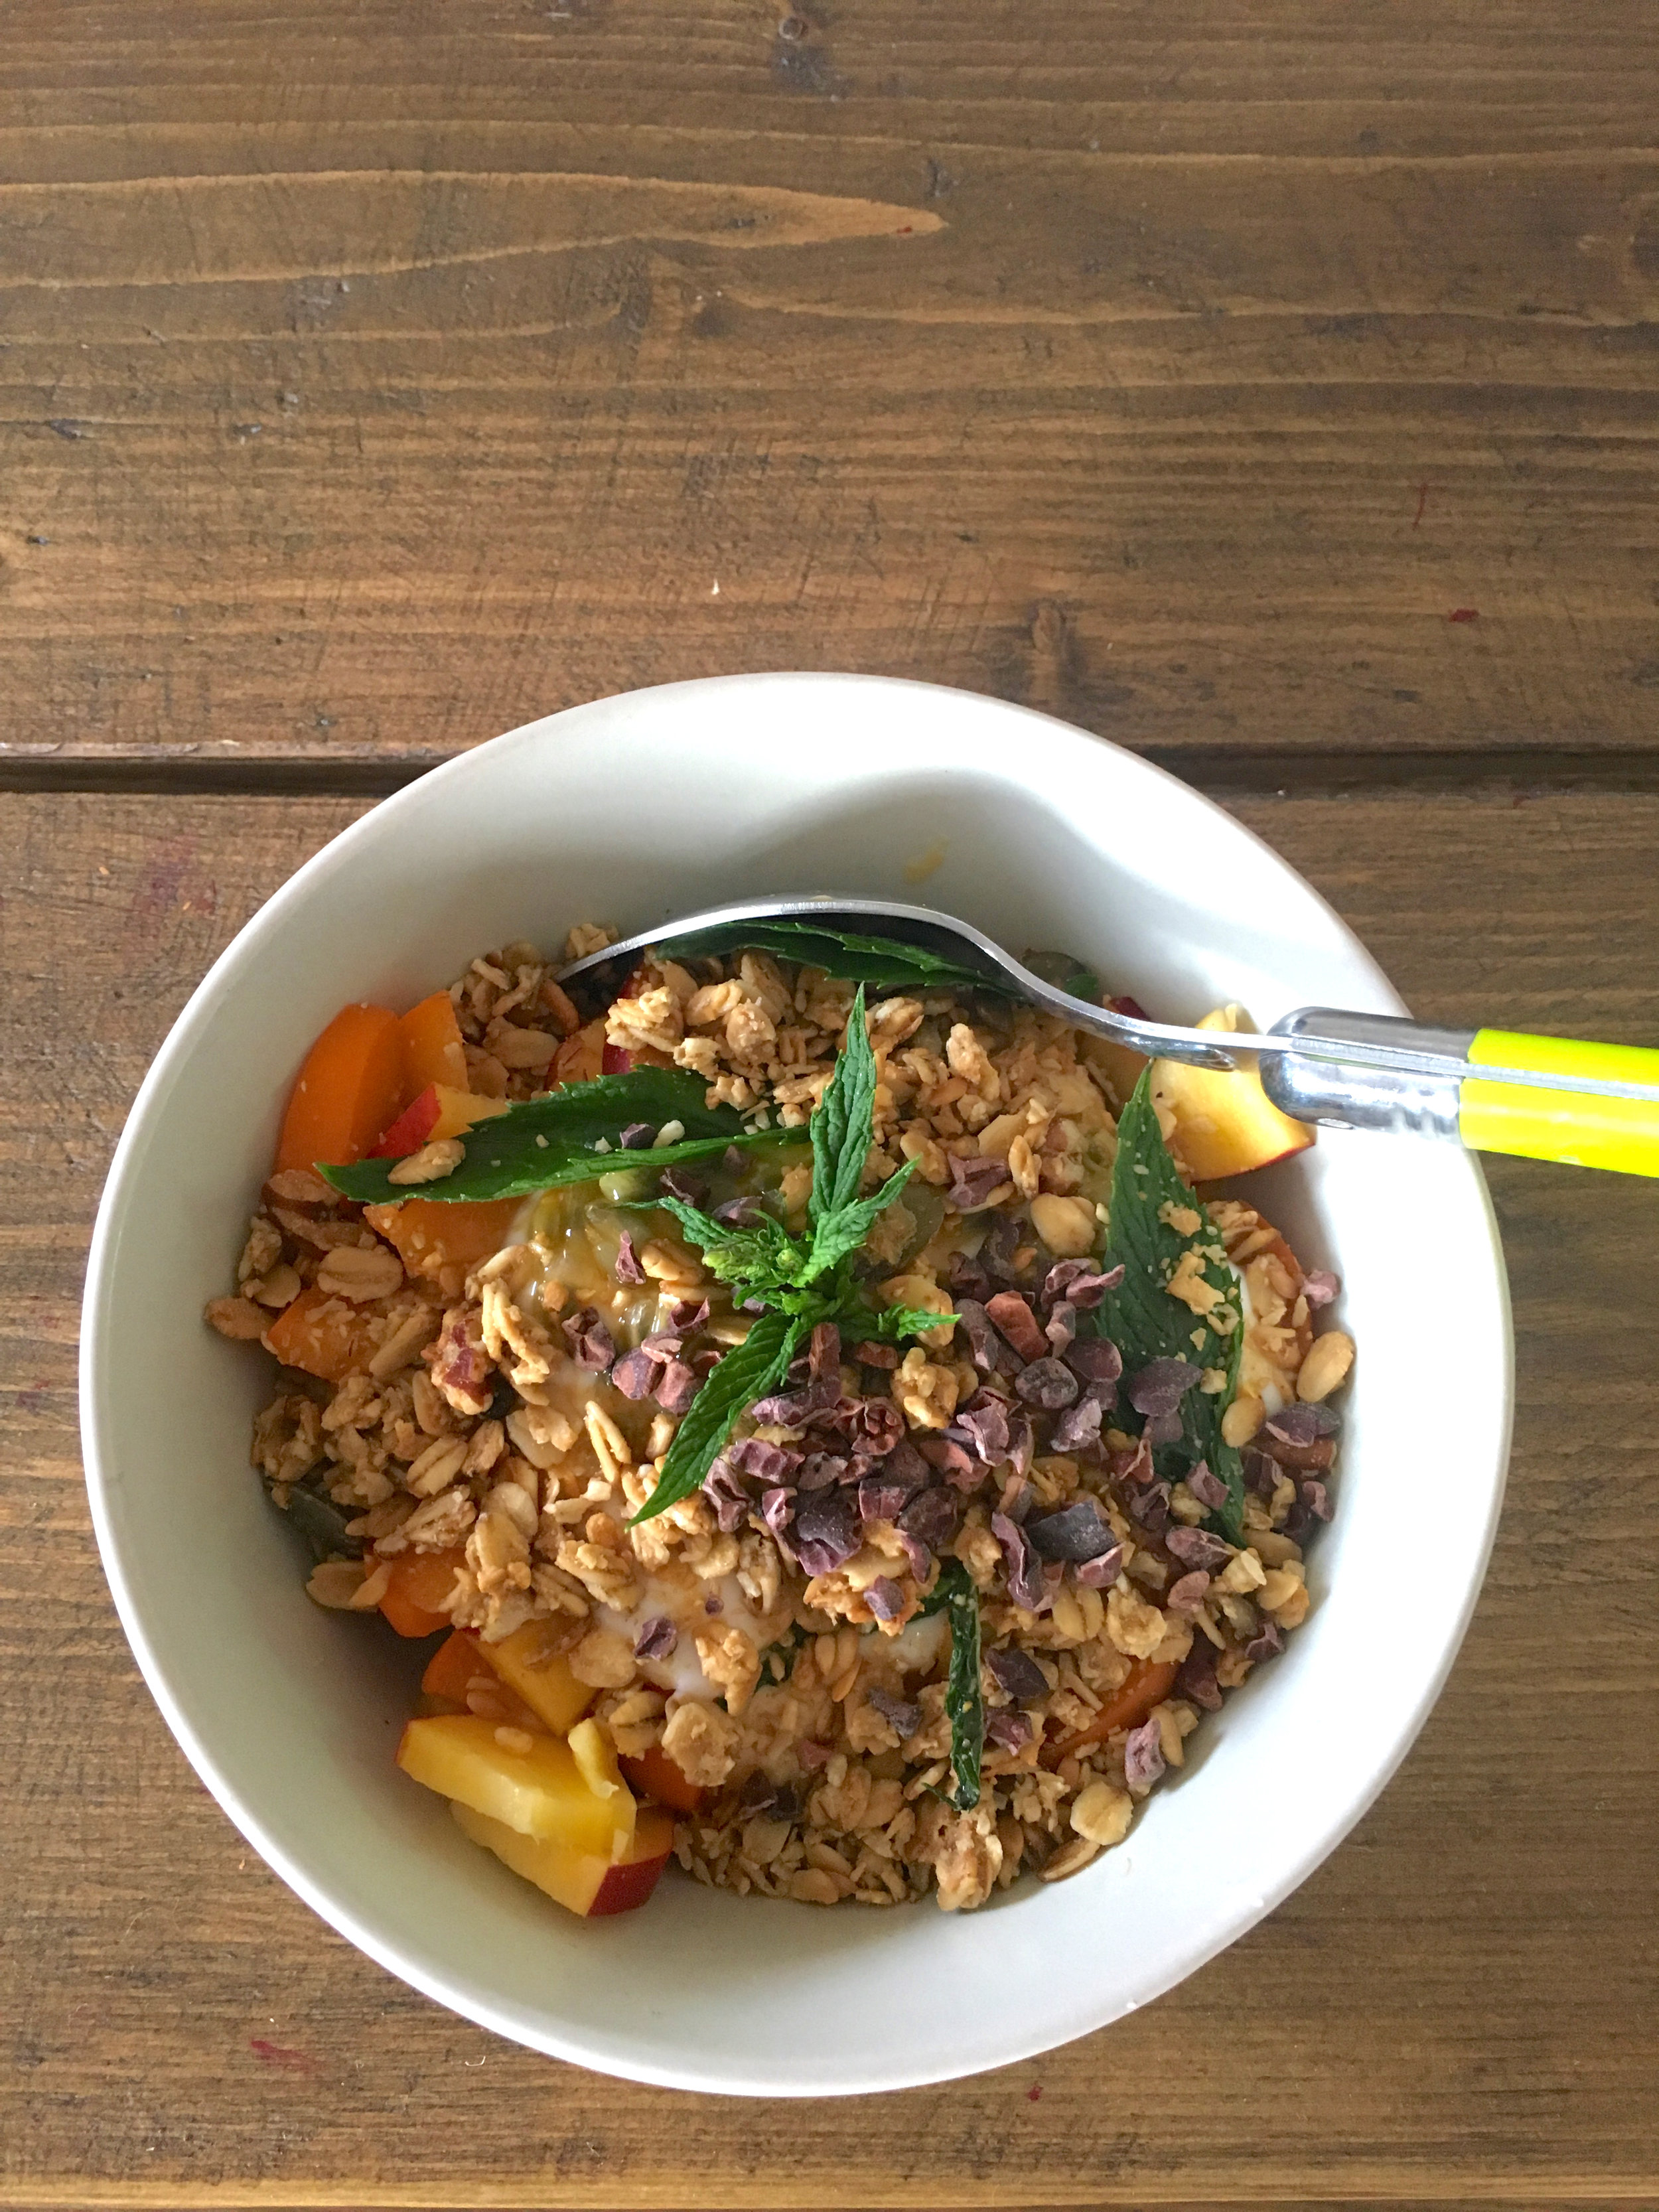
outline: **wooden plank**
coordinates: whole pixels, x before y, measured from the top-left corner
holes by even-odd
[[[434,2009],[328,1934],[246,1849],[191,1777],[135,1675],[91,1553],[76,1451],[72,1374],[81,1258],[107,1152],[145,1062],[192,982],[241,919],[357,806],[337,800],[0,798],[0,957],[4,971],[0,1267],[7,1412],[0,1432],[0,1767],[9,1778],[0,1856],[9,1907],[0,1968],[0,2202],[14,2204],[769,2206],[1654,2202],[1659,2060],[1650,1893],[1659,1826],[1650,1563],[1659,1545],[1659,1493],[1649,1478],[1656,1389],[1620,1317],[1659,1238],[1659,1185],[1503,1162],[1493,1175],[1513,1271],[1521,1358],[1520,1415],[1510,1502],[1487,1588],[1451,1684],[1405,1769],[1352,1839],[1270,1920],[1168,1997],[1097,2038],[979,2081],[885,2098],[785,2106],[674,2097],[544,2063]],[[1642,1036],[1659,942],[1650,874],[1659,801],[1398,799],[1342,804],[1293,799],[1239,809],[1339,903],[1425,1015]],[[1403,1467],[1401,1503],[1431,1528],[1434,1502]]]
[[[1398,0],[1385,10],[1291,0],[1200,0],[1175,22],[1124,0],[988,0],[964,21],[876,0],[792,14],[678,0],[447,0],[443,9],[176,0],[114,13],[16,0],[0,53],[0,667],[11,705],[1,762],[155,754],[419,762],[582,697],[739,666],[900,670],[1043,704],[1139,747],[1200,752],[1649,749],[1658,667],[1650,629],[1659,486],[1650,398],[1659,248],[1659,17],[1638,0]]]

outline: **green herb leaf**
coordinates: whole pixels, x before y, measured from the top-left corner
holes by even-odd
[[[732,1144],[745,1149],[792,1139],[793,1131],[749,1131],[734,1109],[706,1106],[704,1081],[679,1069],[643,1068],[578,1084],[539,1099],[519,1103],[477,1126],[463,1140],[465,1158],[451,1175],[428,1184],[406,1187],[389,1181],[394,1160],[366,1160],[347,1166],[320,1164],[319,1171],[343,1194],[359,1202],[395,1202],[412,1196],[447,1202],[499,1200],[589,1179],[615,1167],[652,1170],[719,1154]],[[669,1146],[623,1152],[616,1149],[622,1129],[643,1121],[655,1128],[674,1121],[683,1123],[685,1139]]]
[[[741,1413],[752,1402],[766,1395],[785,1379],[797,1346],[811,1325],[799,1316],[770,1310],[758,1316],[744,1342],[726,1352],[711,1371],[695,1396],[672,1441],[654,1492],[629,1525],[648,1521],[699,1487]]]
[[[1066,952],[1042,949],[1027,949],[1022,956],[1022,965],[1041,980],[1059,989],[1093,1004],[1099,1004],[1103,995],[1100,978],[1076,957]]]
[[[981,1678],[981,1620],[978,1594],[967,1569],[960,1560],[951,1557],[943,1562],[937,1583],[921,1609],[925,1615],[945,1610],[949,1616],[951,1636],[951,1655],[946,1685],[945,1710],[951,1726],[951,1765],[954,1784],[949,1800],[959,1811],[970,1811],[980,1802],[984,1735],[984,1711]]]
[[[720,1223],[696,1207],[665,1194],[653,1203],[672,1214],[689,1238],[701,1248],[706,1265],[717,1279],[731,1285],[743,1285],[749,1295],[757,1295],[779,1285],[797,1282],[805,1255],[804,1248],[769,1214],[761,1210],[750,1224],[741,1226]]]
[[[844,1335],[858,1341],[867,1339],[893,1344],[907,1337],[924,1335],[932,1329],[955,1324],[957,1317],[954,1312],[937,1312],[930,1309],[900,1307],[876,1310],[860,1299],[839,1307],[835,1316]]]
[[[1239,1285],[1222,1251],[1220,1237],[1170,1157],[1151,1101],[1149,1073],[1143,1073],[1119,1122],[1109,1210],[1111,1255],[1126,1267],[1124,1283],[1104,1300],[1093,1316],[1097,1332],[1117,1342],[1128,1375],[1155,1358],[1176,1358],[1228,1372],[1228,1389],[1212,1395],[1193,1388],[1182,1400],[1182,1442],[1154,1451],[1160,1474],[1178,1477],[1201,1457],[1227,1488],[1229,1503],[1213,1516],[1231,1542],[1243,1542],[1244,1494],[1241,1455],[1221,1437],[1221,1419],[1236,1388],[1243,1336]],[[1200,1253],[1203,1276],[1223,1297],[1219,1312],[1231,1316],[1231,1326],[1218,1330],[1166,1291],[1166,1285],[1189,1249]],[[1191,1209],[1201,1216],[1199,1231],[1188,1236],[1159,1217],[1165,1206]],[[1135,1420],[1121,1396],[1117,1420]]]
[[[884,937],[856,933],[811,921],[780,918],[763,921],[734,922],[666,942],[656,949],[672,957],[695,957],[734,950],[765,951],[821,970],[836,979],[862,982],[876,989],[975,989],[1013,995],[1008,982],[922,947]]]
[[[814,1161],[813,1183],[809,1206],[809,1219],[815,1226],[857,1200],[873,1131],[873,1104],[878,1072],[866,1027],[865,992],[860,984],[847,1025],[844,1042],[830,1082],[809,1124]]]
[[[813,1279],[862,1247],[878,1214],[896,1200],[918,1164],[911,1160],[869,1197],[858,1200],[818,1218],[815,1223],[807,1279]]]

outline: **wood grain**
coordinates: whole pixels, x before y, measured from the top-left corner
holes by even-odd
[[[761,2106],[635,2089],[533,2057],[428,2006],[335,1938],[262,1868],[196,1784],[136,1677],[92,1553],[76,1454],[72,1375],[80,1268],[106,1154],[149,1055],[203,968],[246,915],[320,842],[362,810],[347,801],[0,797],[1,1183],[0,1756],[7,1778],[0,1989],[0,2201],[13,2205],[1048,2206],[1159,2203],[1622,2205],[1659,2201],[1659,2046],[1651,1893],[1659,1835],[1652,1562],[1659,1540],[1652,1450],[1659,1393],[1627,1320],[1659,1234],[1659,1185],[1504,1162],[1492,1173],[1513,1274],[1522,1382],[1511,1492],[1488,1585],[1449,1688],[1401,1773],[1350,1841],[1270,1920],[1168,1997],[1110,2030],[1031,2063],[949,2087],[854,2101]],[[1659,945],[1650,871],[1659,803],[1642,798],[1509,801],[1407,796],[1253,803],[1238,810],[1338,903],[1424,1015],[1641,1034]],[[1401,1469],[1401,1509],[1433,1525],[1423,1476]]]
[[[842,667],[922,676],[1033,702],[1162,757],[1645,751],[1659,685],[1659,464],[1651,403],[1659,300],[1659,15],[1642,0],[1198,0],[1174,14],[1127,0],[978,0],[978,5],[589,0],[153,0],[142,9],[12,0],[0,57],[0,666],[10,706],[0,768],[125,757],[419,763],[580,698],[731,668]]]

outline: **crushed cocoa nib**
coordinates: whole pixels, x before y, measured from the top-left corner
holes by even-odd
[[[1122,1374],[1122,1359],[1118,1346],[1109,1339],[1098,1337],[1080,1337],[1073,1341],[1063,1355],[1066,1365],[1083,1380],[1091,1383],[1115,1384]],[[1115,1401],[1115,1393],[1111,1400],[1103,1401],[1109,1404]]]
[[[1257,1633],[1244,1645],[1244,1656],[1254,1662],[1260,1662],[1278,1655],[1283,1650],[1284,1636],[1277,1623],[1270,1619],[1263,1619]]]
[[[996,1158],[971,1155],[966,1158],[954,1155],[949,1157],[950,1202],[959,1213],[969,1213],[984,1208],[993,1195],[1010,1182],[1006,1163]]]
[[[862,1539],[855,1504],[841,1490],[817,1491],[800,1498],[793,1535],[803,1570],[811,1576],[830,1573],[859,1551]]]
[[[1009,1698],[1018,1703],[1034,1702],[1047,1696],[1049,1685],[1036,1661],[1018,1646],[988,1651],[984,1661],[998,1685]]]
[[[598,1371],[607,1369],[617,1356],[616,1346],[609,1329],[595,1307],[586,1305],[562,1321],[562,1327],[577,1364]]]
[[[1021,1528],[1000,1513],[993,1516],[990,1526],[1003,1551],[1009,1597],[1015,1605],[1034,1613],[1046,1603],[1048,1593],[1040,1560]]]
[[[883,1688],[878,1687],[869,1691],[867,1702],[887,1720],[902,1739],[915,1735],[921,1725],[921,1710],[920,1705]]]
[[[1124,1745],[1125,1781],[1133,1788],[1149,1789],[1165,1771],[1159,1724],[1156,1718],[1150,1718],[1129,1732]]]
[[[1164,1539],[1164,1547],[1184,1568],[1212,1573],[1224,1568],[1232,1555],[1231,1548],[1223,1540],[1201,1529],[1179,1526],[1170,1527]]]
[[[1190,1651],[1177,1670],[1175,1686],[1181,1696],[1206,1711],[1219,1711],[1224,1699],[1217,1678],[1218,1652],[1206,1637],[1196,1636]]]
[[[975,1298],[963,1295],[956,1300],[959,1332],[967,1338],[973,1363],[982,1372],[1017,1373],[1021,1362],[993,1324],[988,1308]]]
[[[854,1347],[853,1358],[863,1365],[884,1370],[896,1370],[898,1364],[898,1353],[895,1346],[873,1340],[862,1340]]]
[[[1302,1292],[1310,1309],[1317,1310],[1332,1303],[1340,1293],[1341,1281],[1329,1270],[1316,1269],[1306,1274],[1303,1279]]]
[[[695,1370],[682,1360],[671,1358],[663,1369],[653,1394],[664,1412],[681,1415],[688,1410],[696,1393],[699,1379]]]
[[[624,1231],[621,1234],[614,1271],[616,1279],[618,1282],[634,1285],[643,1284],[647,1279],[635,1253],[631,1232]]]
[[[651,1149],[655,1133],[649,1123],[637,1122],[628,1125],[621,1131],[618,1140],[619,1147],[625,1151]]]
[[[659,1180],[662,1191],[684,1203],[702,1209],[709,1195],[709,1185],[681,1168],[671,1167],[662,1170]]]
[[[1194,1465],[1185,1478],[1188,1490],[1200,1504],[1212,1511],[1222,1510],[1229,1502],[1226,1485],[1210,1470],[1206,1462],[1200,1459]]]
[[[1194,1571],[1180,1577],[1168,1589],[1164,1600],[1167,1609],[1177,1614],[1186,1616],[1195,1615],[1203,1605],[1209,1589],[1210,1576],[1202,1571]]]
[[[639,1347],[619,1357],[612,1367],[610,1379],[617,1389],[629,1400],[638,1401],[650,1395],[659,1364],[647,1351]]]
[[[1332,1409],[1321,1403],[1299,1403],[1268,1415],[1264,1423],[1265,1433],[1277,1443],[1300,1447],[1310,1446],[1322,1437],[1334,1436],[1340,1428],[1339,1418]]]
[[[1021,1399],[1039,1410],[1054,1412],[1073,1404],[1079,1394],[1080,1384],[1075,1374],[1062,1360],[1050,1357],[1035,1358],[1016,1378],[1015,1389]]]
[[[1140,1368],[1126,1385],[1128,1401],[1136,1411],[1152,1420],[1175,1413],[1185,1395],[1201,1380],[1202,1370],[1190,1362],[1178,1358],[1156,1358]]]
[[[864,1592],[866,1602],[875,1619],[883,1622],[897,1620],[904,1611],[905,1599],[900,1585],[891,1577],[876,1577]]]
[[[1023,1532],[1040,1555],[1048,1559],[1079,1564],[1100,1557],[1117,1547],[1117,1540],[1094,1498],[1085,1494],[1061,1510],[1027,1519]]]
[[[1036,1319],[1029,1298],[1015,1291],[1002,1291],[986,1302],[985,1312],[1012,1348],[1024,1362],[1042,1360],[1048,1352],[1048,1341]]]
[[[988,1743],[996,1749],[1012,1753],[1021,1750],[1030,1741],[1035,1733],[1035,1725],[1030,1717],[1023,1711],[1005,1708],[993,1712],[986,1718],[985,1737]]]
[[[635,1656],[640,1659],[664,1660],[672,1656],[678,1645],[678,1632],[674,1623],[665,1616],[659,1615],[649,1619],[641,1625],[635,1641]]]

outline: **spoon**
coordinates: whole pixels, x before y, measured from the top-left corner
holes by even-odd
[[[857,897],[770,897],[705,910],[628,938],[566,966],[559,980],[586,979],[615,990],[646,951],[690,958],[760,943],[831,973],[914,988],[988,988],[1042,1007],[1073,1026],[1146,1054],[1223,1073],[1255,1065],[1268,1098],[1290,1117],[1330,1127],[1442,1137],[1478,1149],[1659,1176],[1659,1051],[1484,1029],[1464,1030],[1375,1014],[1311,1006],[1287,1013],[1265,1034],[1218,1031],[1162,1023],[1078,996],[1034,971],[972,925],[936,909]]]

